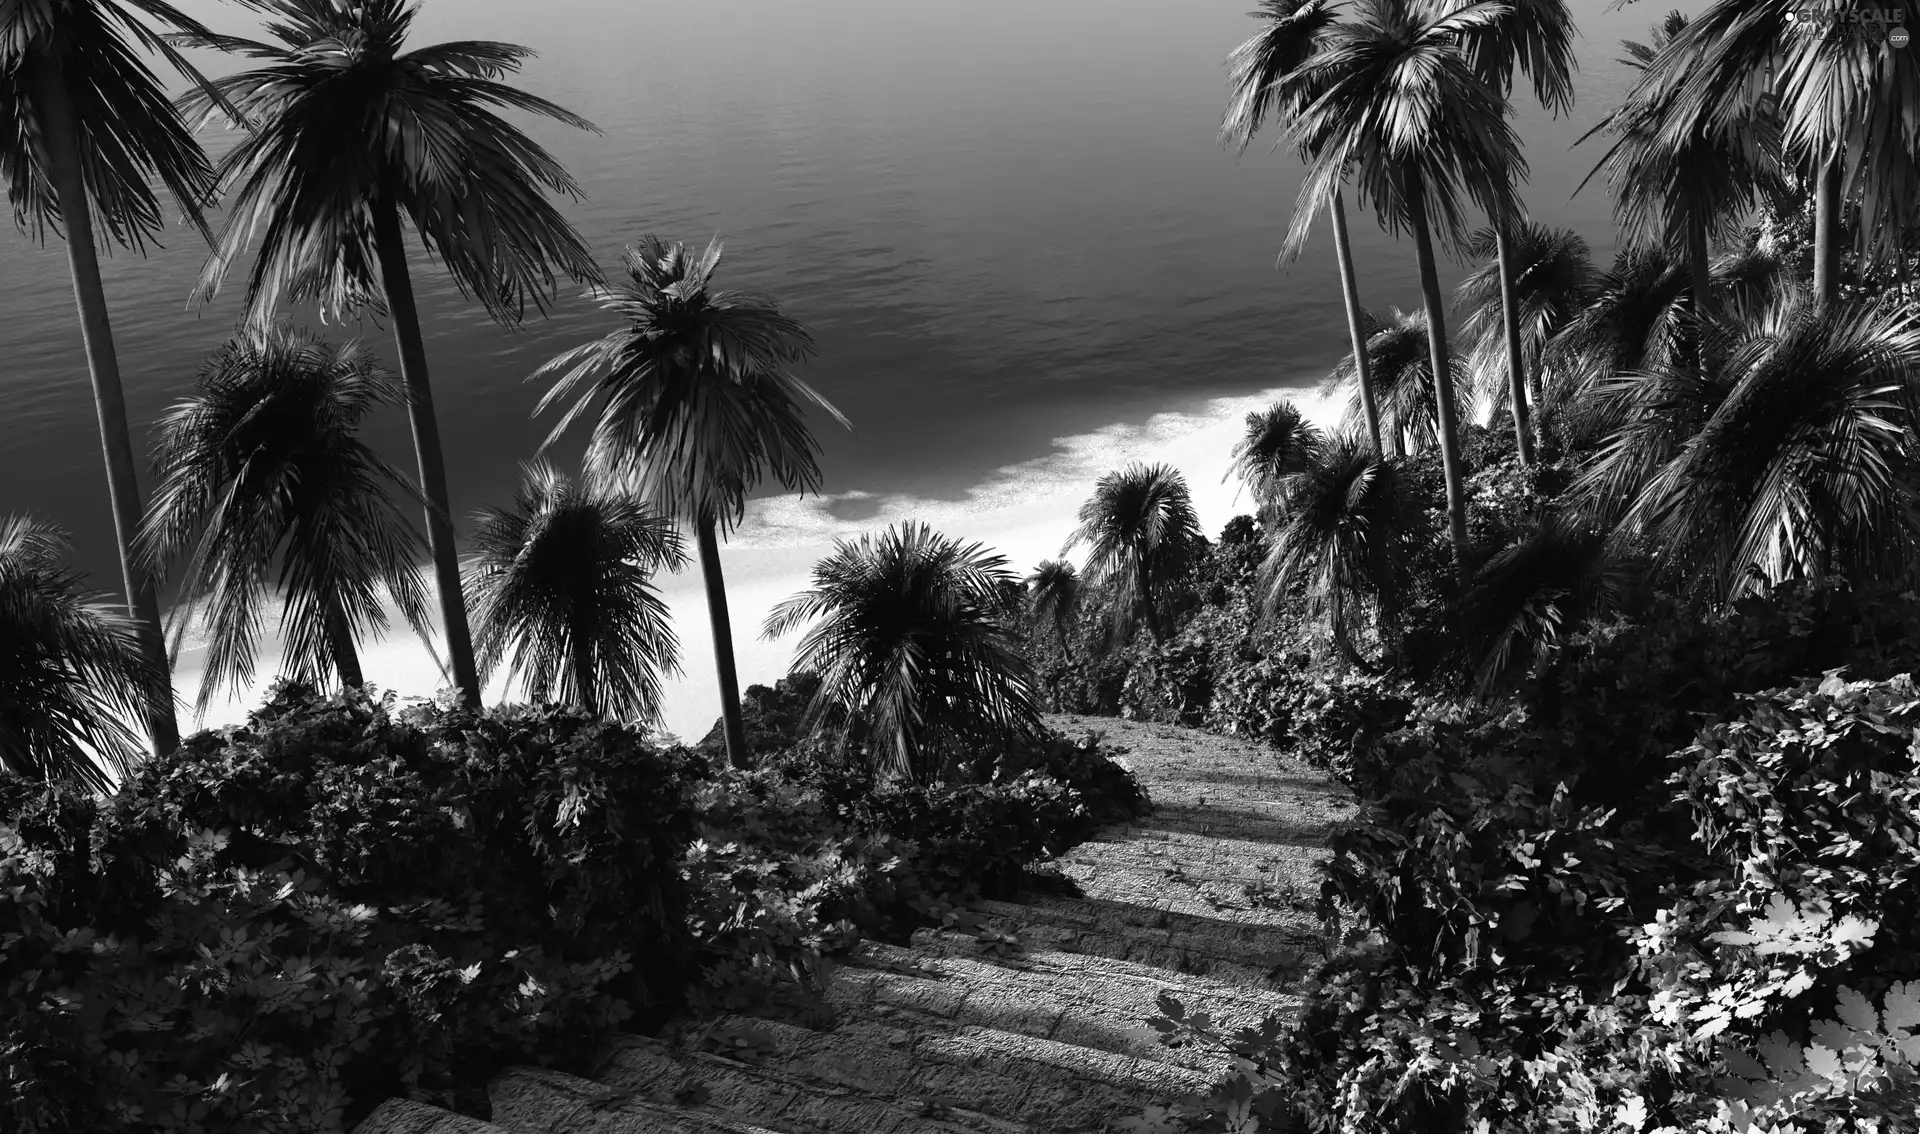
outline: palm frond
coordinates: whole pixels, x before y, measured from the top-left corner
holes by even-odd
[[[1509,225],[1508,245],[1525,368],[1528,375],[1537,375],[1545,346],[1589,304],[1596,289],[1596,275],[1586,241],[1570,229],[1553,229],[1526,220]],[[1455,305],[1466,312],[1459,334],[1468,347],[1464,361],[1464,384],[1475,392],[1478,413],[1487,417],[1505,410],[1510,399],[1500,277],[1492,229],[1481,229],[1469,239],[1468,254],[1478,265],[1456,288]]]
[[[1167,465],[1136,462],[1100,477],[1093,496],[1078,510],[1078,525],[1061,551],[1063,556],[1082,544],[1088,548],[1083,573],[1089,585],[1112,591],[1114,632],[1124,638],[1144,615],[1151,629],[1156,623],[1153,611],[1161,589],[1205,540],[1186,485],[1178,471]]]
[[[1229,57],[1229,100],[1219,135],[1242,153],[1270,117],[1286,120],[1296,113],[1308,93],[1284,83],[1320,45],[1321,37],[1337,18],[1330,0],[1261,0],[1261,7],[1250,15],[1265,22],[1262,30],[1235,49]]]
[[[1400,440],[1409,452],[1437,445],[1439,413],[1437,395],[1433,379],[1427,316],[1422,308],[1406,313],[1395,307],[1385,316],[1367,315],[1369,331],[1366,343],[1370,372],[1383,433]],[[1338,430],[1355,431],[1365,423],[1355,361],[1350,352],[1333,368],[1324,389],[1347,396]],[[1467,372],[1460,357],[1448,357],[1456,393],[1463,389]]]
[[[1269,507],[1283,493],[1286,482],[1316,460],[1324,441],[1320,431],[1304,418],[1297,405],[1282,401],[1246,415],[1243,434],[1232,450],[1232,461],[1223,481],[1237,476],[1262,507]]]

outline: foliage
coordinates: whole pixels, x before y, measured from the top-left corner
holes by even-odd
[[[0,868],[8,899],[0,908],[0,980],[13,1024],[5,1042],[30,1055],[0,1106],[15,1130],[340,1131],[387,1095],[410,1092],[471,1109],[486,1075],[503,1061],[579,1059],[627,1019],[656,1020],[675,1007],[694,957],[677,859],[694,832],[688,787],[695,765],[682,753],[648,751],[631,732],[564,711],[400,709],[360,691],[324,698],[286,684],[243,726],[191,738],[172,759],[150,762],[114,796],[101,800],[14,785],[0,802]],[[79,1079],[93,1084],[84,1107],[55,1120]]]
[[[146,753],[140,738],[128,725],[165,686],[164,677],[141,647],[136,624],[118,607],[82,589],[82,577],[63,563],[70,543],[64,532],[26,516],[0,516],[0,772],[38,781],[61,780],[104,790],[114,776],[125,775]]]
[[[1414,705],[1413,689],[1401,680],[1386,676],[1302,667],[1285,658],[1268,658],[1229,670],[1216,687],[1204,723],[1229,734],[1257,739],[1343,776],[1349,769],[1352,750],[1368,736],[1395,732],[1405,722]]]

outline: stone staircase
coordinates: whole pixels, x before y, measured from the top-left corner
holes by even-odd
[[[1307,901],[1330,826],[1350,811],[1350,798],[1322,775],[1257,747],[1184,729],[1095,718],[1058,717],[1052,723],[1070,733],[1101,730],[1120,748],[1155,800],[1151,817],[1106,831],[1057,863],[1081,895],[979,903],[971,929],[919,930],[908,948],[868,941],[834,970],[828,993],[833,1025],[813,1030],[777,1020],[728,1016],[675,1039],[623,1037],[587,1079],[540,1068],[510,1068],[490,1085],[491,1119],[485,1121],[405,1100],[389,1100],[355,1134],[1095,1134],[1151,1105],[1206,1090],[1228,1067],[1212,1053],[1163,1047],[1146,1023],[1162,991],[1234,1028],[1296,1006],[1287,986],[1322,955]]]

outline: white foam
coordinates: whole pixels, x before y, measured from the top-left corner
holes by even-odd
[[[1236,513],[1249,510],[1236,483],[1222,483],[1247,413],[1282,398],[1296,402],[1310,421],[1326,427],[1339,415],[1336,402],[1313,389],[1284,388],[1247,396],[1214,399],[1196,410],[1159,413],[1141,423],[1124,423],[1057,440],[1048,455],[1000,469],[957,501],[936,501],[855,490],[823,497],[766,499],[753,503],[742,526],[722,549],[740,686],[771,683],[787,672],[800,632],[770,643],[761,638],[760,625],[774,605],[807,586],[812,565],[833,550],[834,543],[908,520],[924,522],[950,537],[982,543],[1007,557],[1011,569],[1025,575],[1042,559],[1059,556],[1079,508],[1100,476],[1133,460],[1166,463],[1182,472],[1205,531],[1212,537]],[[682,645],[683,675],[665,682],[665,725],[687,740],[697,740],[708,732],[719,711],[708,614],[700,573],[691,569],[659,581]],[[363,648],[362,666],[369,681],[407,695],[430,695],[442,680],[428,655],[410,635],[396,634]],[[207,725],[239,721],[258,698],[251,692],[208,710]],[[198,686],[198,651],[187,650],[182,653],[176,686],[188,698]],[[835,518],[833,504],[860,500],[875,511],[858,521]],[[262,670],[270,673],[280,643],[262,643]]]

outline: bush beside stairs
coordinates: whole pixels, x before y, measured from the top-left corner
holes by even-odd
[[[490,1083],[490,1122],[402,1099],[388,1100],[356,1129],[356,1134],[1063,1134],[1104,1131],[1148,1106],[1206,1090],[1228,1068],[1224,1056],[1163,1046],[1146,1023],[1162,991],[1234,1028],[1296,1005],[1288,987],[1323,955],[1308,904],[1331,825],[1350,812],[1351,798],[1323,774],[1253,745],[1177,727],[1061,716],[1051,722],[1068,733],[1100,730],[1122,749],[1156,805],[1149,818],[1106,830],[1057,862],[1080,896],[1028,895],[1018,902],[982,901],[958,924],[915,932],[910,948],[868,941],[833,970],[827,993],[834,1020],[815,1029],[776,1019],[730,1016],[663,1037],[625,1037],[606,1053],[589,1079],[533,1067],[510,1068]]]

